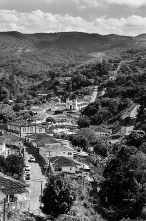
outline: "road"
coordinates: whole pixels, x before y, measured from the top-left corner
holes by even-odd
[[[136,105],[130,113],[130,118],[136,119],[135,118],[137,117],[138,109],[140,105]],[[133,124],[132,126],[130,126],[126,127],[126,131],[125,135],[130,135],[134,128]]]
[[[136,105],[133,110],[132,110],[130,114],[130,118],[136,118],[137,117],[138,109],[140,105]]]
[[[96,102],[95,101],[97,96],[98,90],[98,86],[95,86],[95,88],[91,97],[90,103]]]
[[[41,182],[39,181],[42,181],[42,189],[44,188],[46,180],[46,177],[44,175],[45,171],[42,169],[43,163],[42,159],[39,156],[34,150],[32,147],[25,147],[26,153],[26,165],[30,165],[31,166],[30,173],[30,177],[31,179],[26,183],[30,184],[30,188],[29,186],[30,192],[30,212],[34,213],[35,214],[39,214],[40,210],[39,209],[40,206],[39,197],[41,194]],[[31,156],[34,156],[36,160],[36,162],[29,162],[29,160]]]

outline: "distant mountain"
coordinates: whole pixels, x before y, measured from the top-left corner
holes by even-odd
[[[142,33],[144,34],[141,34],[135,37],[146,39],[146,33]]]
[[[14,32],[2,32],[0,33],[0,37],[3,36],[9,37],[21,40],[22,41],[26,41],[30,42],[33,46],[34,47],[38,49],[48,49],[53,47],[54,48],[61,50],[68,50],[77,51],[81,53],[85,53],[86,54],[95,52],[102,51],[109,49],[112,49],[121,46],[121,47],[127,44],[129,44],[129,42],[134,41],[133,37],[122,36],[116,35],[107,35],[91,34],[79,32],[68,32],[54,33],[50,33],[24,34],[12,31]]]
[[[19,32],[14,31],[10,32],[0,32],[0,76],[14,75],[17,81],[22,88],[28,89],[33,85],[39,83],[49,80],[51,76],[56,76],[61,77],[65,76],[67,77],[72,75],[78,66],[90,63],[95,61],[96,62],[101,61],[102,55],[106,56],[107,60],[117,56],[121,56],[122,53],[129,53],[131,57],[132,55],[138,51],[144,50],[146,47],[146,41],[143,39],[127,36],[122,36],[113,34],[109,35],[92,34],[80,32],[71,32],[49,33],[23,34]],[[4,78],[1,85],[5,85],[5,80]]]

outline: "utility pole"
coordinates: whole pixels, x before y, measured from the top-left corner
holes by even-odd
[[[4,202],[3,215],[3,221],[7,220],[6,219],[6,198],[4,198]]]
[[[45,175],[46,176],[48,169],[49,167],[49,174],[48,174],[50,177],[50,150],[49,153],[49,160],[48,158],[49,162],[49,166],[47,161],[47,165]]]

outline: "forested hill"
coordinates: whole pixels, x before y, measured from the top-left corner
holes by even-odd
[[[136,37],[121,36],[112,34],[108,35],[91,34],[79,32],[43,33],[29,34],[24,34],[14,31],[12,32],[0,32],[0,90],[3,95],[0,99],[7,97],[12,97],[16,98],[18,94],[29,94],[30,90],[36,93],[41,92],[47,93],[51,90],[56,90],[60,89],[64,92],[64,88],[68,88],[70,83],[69,81],[67,87],[57,85],[61,83],[60,79],[58,82],[52,80],[53,78],[61,78],[62,82],[67,77],[71,77],[78,73],[78,69],[82,69],[81,73],[86,75],[86,82],[82,85],[86,86],[98,83],[100,75],[105,75],[104,69],[106,69],[106,73],[110,70],[112,70],[112,66],[115,61],[112,61],[116,58],[132,60],[138,57],[141,52],[145,51],[146,47],[146,40]],[[97,62],[101,62],[101,58],[102,56],[108,65],[104,67],[97,64]],[[87,76],[92,72],[96,76]],[[94,65],[88,66],[90,60]],[[108,59],[111,59],[110,64],[108,64]],[[82,83],[79,88],[81,88]]]
[[[4,37],[9,38],[10,41],[14,42],[17,40],[18,46],[21,43],[27,47],[28,43],[35,48],[40,49],[48,49],[52,47],[53,47],[64,50],[71,50],[85,53],[86,54],[94,52],[103,51],[109,49],[115,48],[121,46],[123,46],[131,41],[134,41],[134,38],[132,37],[113,35],[107,35],[91,34],[79,32],[70,32],[50,33],[46,33],[28,34],[24,34],[17,32],[12,31],[14,32],[1,32],[0,35],[1,40]]]

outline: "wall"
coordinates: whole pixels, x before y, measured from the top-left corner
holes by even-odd
[[[3,201],[6,196],[1,190],[0,193],[0,201]]]
[[[5,148],[5,143],[1,144],[0,145],[0,155],[7,156],[8,154],[6,147]]]
[[[45,128],[40,127],[36,125],[32,126],[21,127],[21,137],[27,136],[28,134],[39,133],[46,133],[46,132]]]
[[[75,165],[74,167],[62,167],[62,172],[75,173],[76,167],[75,169]]]
[[[56,168],[51,165],[53,164],[49,165],[51,166],[51,169],[54,174],[58,174],[63,172],[70,173],[75,173],[76,169],[74,165],[74,167],[69,167],[65,166],[67,167],[63,167],[62,166],[61,171],[57,171],[54,169]]]

